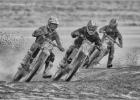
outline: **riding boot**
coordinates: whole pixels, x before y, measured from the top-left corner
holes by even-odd
[[[108,69],[112,67],[113,67],[112,62],[113,58],[109,58],[107,63],[107,67]]]
[[[113,67],[112,63],[114,56],[114,52],[115,50],[114,45],[110,45],[112,46],[109,46],[109,53],[107,65],[107,68],[109,68]]]
[[[51,78],[52,76],[50,72],[50,70],[53,66],[53,64],[50,60],[50,62],[46,63],[45,68],[43,74],[43,76],[41,77],[46,78]]]

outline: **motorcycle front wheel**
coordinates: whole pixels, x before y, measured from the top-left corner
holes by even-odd
[[[18,70],[13,79],[12,82],[16,82],[20,81],[20,80],[24,75],[24,73],[22,69],[18,69]]]
[[[83,52],[80,52],[73,66],[71,64],[72,70],[71,68],[66,78],[65,77],[65,81],[70,81],[74,75],[77,71],[78,69],[81,65],[83,61],[86,56],[86,55],[83,54]]]
[[[42,64],[45,57],[44,53],[41,53],[38,59],[34,65],[32,66],[34,66],[33,69],[32,68],[29,74],[28,74],[24,80],[24,82],[30,82],[31,80],[37,72],[39,69],[41,65]]]

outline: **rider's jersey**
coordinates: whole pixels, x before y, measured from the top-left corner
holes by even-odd
[[[99,29],[101,30],[98,31],[102,32],[105,31],[107,35],[108,35],[115,40],[118,38],[119,42],[122,43],[122,36],[118,30],[117,27],[113,28],[112,28],[108,25],[105,26]]]
[[[87,29],[85,25],[84,27],[80,28],[71,33],[71,34],[73,38],[76,38],[75,40],[74,43],[76,46],[80,47],[81,46],[82,42],[84,39],[82,37],[77,37],[79,34],[82,34],[86,39],[89,40],[90,42],[92,42],[92,43],[95,42],[95,45],[101,45],[101,41],[99,37],[99,35],[98,32],[95,32],[95,34],[94,35],[90,35],[88,34]],[[76,37],[77,37],[77,38]]]
[[[59,36],[56,31],[54,31],[52,32],[47,26],[43,26],[33,32],[32,36],[35,37],[36,37],[36,38],[35,42],[41,44],[45,42],[45,39],[42,37],[43,35],[47,38],[53,41],[55,40],[58,45],[62,47]]]

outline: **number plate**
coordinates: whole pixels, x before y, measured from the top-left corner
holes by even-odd
[[[85,54],[88,55],[91,47],[91,44],[87,42],[84,42],[82,45],[82,49]]]
[[[54,49],[53,48],[53,45],[48,42],[45,42],[44,48],[46,48],[50,50]]]

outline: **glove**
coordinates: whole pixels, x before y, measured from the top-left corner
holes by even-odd
[[[60,51],[64,52],[66,50],[62,47],[59,47]]]
[[[48,37],[48,34],[44,34],[45,37]]]
[[[44,40],[46,37],[45,35],[41,35],[41,36]]]
[[[84,35],[82,34],[80,34],[79,37],[84,38]]]
[[[79,32],[74,31],[74,32],[71,33],[72,38],[77,38],[75,37],[79,36]]]

